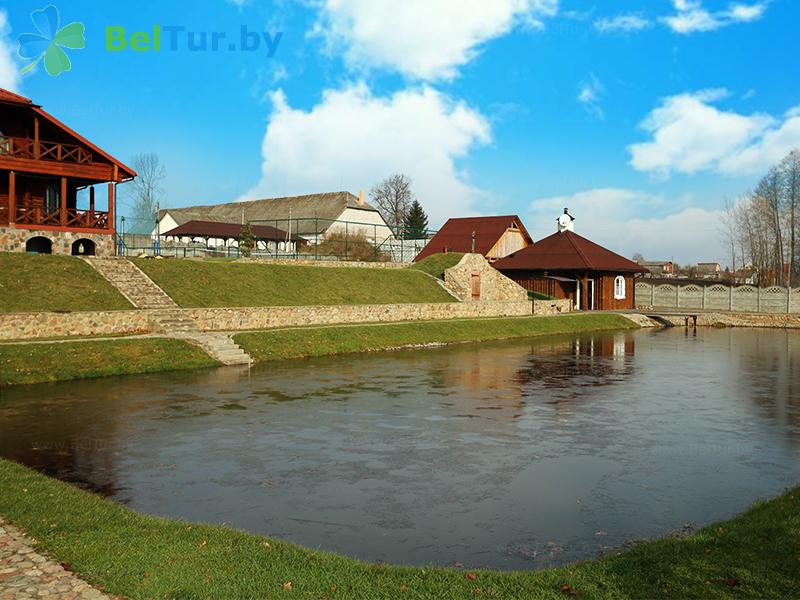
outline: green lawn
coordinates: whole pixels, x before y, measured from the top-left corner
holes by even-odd
[[[241,333],[234,337],[235,341],[256,360],[264,361],[359,352],[412,345],[434,343],[449,343],[517,338],[551,334],[579,333],[588,331],[637,328],[635,324],[627,318],[613,314],[577,314],[551,317],[527,317],[488,319],[412,322],[389,324],[302,328],[283,330],[271,330]]]
[[[123,374],[136,374],[172,370],[211,367],[219,364],[201,349],[182,340],[154,338],[136,339],[122,339],[117,340],[34,344],[0,344],[0,386],[99,377]]]
[[[65,311],[86,311],[132,309],[131,304],[108,282],[85,262],[75,257],[55,255],[40,255],[20,253],[0,253],[0,312]]]
[[[166,259],[162,260],[135,260],[136,264],[182,307],[224,307],[373,304],[450,302],[455,300],[432,279],[421,273],[408,269],[382,269],[347,267],[327,267],[261,264],[195,260]]]
[[[440,253],[429,256],[411,266],[412,269],[422,271],[439,279],[444,279],[444,271],[456,265],[463,258],[464,253]]]
[[[145,516],[11,462],[0,459],[0,513],[37,540],[36,547],[110,593],[135,598],[265,598],[372,599],[408,598],[441,600],[475,598],[522,599],[578,597],[585,598],[800,598],[800,487],[768,502],[760,503],[734,519],[707,527],[685,539],[674,537],[638,544],[621,554],[544,571],[506,573],[438,568],[397,567],[363,562],[221,527]]]

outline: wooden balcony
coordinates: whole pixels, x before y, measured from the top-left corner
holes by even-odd
[[[18,137],[0,136],[0,156],[25,159],[54,161],[88,165],[92,164],[92,154],[81,146],[77,145]]]
[[[45,205],[44,198],[38,197],[17,197],[13,215],[10,215],[9,195],[0,195],[0,226],[6,226],[12,222],[19,226],[28,227],[43,227],[49,229],[82,230],[94,230],[108,232],[112,227],[108,211],[88,210],[81,210],[73,208],[62,209],[58,208],[49,208]]]

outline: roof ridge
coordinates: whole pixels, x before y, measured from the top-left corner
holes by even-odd
[[[594,265],[583,252],[579,246],[575,242],[571,236],[576,236],[581,237],[571,231],[565,231],[564,233],[573,235],[567,235],[567,238],[572,247],[585,263],[587,267],[594,270],[595,269]]]

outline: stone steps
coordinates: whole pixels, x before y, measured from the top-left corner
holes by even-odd
[[[83,259],[113,285],[138,309],[157,309],[178,308],[176,303],[144,273],[131,262],[122,257],[104,258],[91,257]]]
[[[238,346],[228,334],[216,333],[200,333],[189,333],[182,336],[175,336],[190,340],[199,345],[218,361],[225,365],[250,365],[252,361],[251,357]]]

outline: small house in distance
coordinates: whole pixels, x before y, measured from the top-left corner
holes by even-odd
[[[566,209],[558,220],[558,232],[539,241],[494,263],[494,267],[529,291],[559,299],[570,298],[578,310],[618,310],[635,308],[634,279],[636,274],[647,272],[645,268],[579,235],[574,232],[574,219]]]
[[[465,253],[480,253],[490,261],[501,258],[529,246],[533,241],[517,215],[501,216],[450,218],[413,261],[417,262],[433,254],[454,252]]]
[[[652,277],[670,278],[674,276],[674,264],[670,261],[649,261],[643,260],[637,262],[648,272],[647,276]]]

